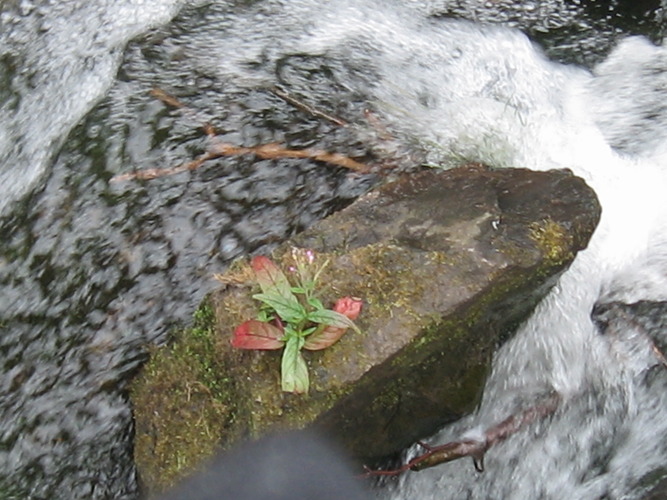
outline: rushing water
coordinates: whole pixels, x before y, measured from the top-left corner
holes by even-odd
[[[465,461],[410,475],[379,491],[378,496],[409,499],[462,498],[634,498],[667,472],[667,371],[659,367],[645,333],[665,340],[664,308],[667,292],[667,173],[667,47],[659,41],[665,30],[665,8],[648,1],[621,17],[617,1],[601,16],[595,2],[374,2],[370,0],[319,2],[305,0],[205,3],[118,1],[0,2],[0,290],[0,352],[3,368],[0,408],[0,498],[134,498],[138,494],[131,457],[131,416],[124,391],[127,380],[145,358],[146,345],[164,341],[169,326],[186,319],[212,285],[211,275],[237,256],[278,242],[368,190],[376,178],[301,159],[259,160],[248,155],[211,161],[197,170],[147,181],[112,182],[113,175],[150,168],[175,166],[201,154],[209,143],[200,124],[210,122],[222,141],[247,146],[276,142],[345,153],[373,165],[405,169],[418,162],[449,165],[468,159],[496,165],[572,169],[595,187],[603,206],[603,219],[590,245],[520,333],[499,354],[479,411],[435,436],[435,442],[476,434],[547,392],[557,390],[565,401],[558,413],[489,451],[481,476]],[[270,90],[275,86],[349,123],[345,128],[290,105]],[[174,110],[148,94],[156,86],[178,96],[189,108]],[[545,46],[548,57],[517,28]],[[655,305],[626,308],[641,299]]]

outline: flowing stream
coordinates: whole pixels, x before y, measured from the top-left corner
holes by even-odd
[[[126,388],[152,343],[164,343],[170,327],[186,321],[206,292],[216,285],[212,277],[239,255],[265,250],[355,199],[379,179],[307,159],[261,159],[248,155],[219,158],[193,170],[146,180],[113,178],[118,175],[188,163],[215,141],[249,147],[278,141],[292,148],[316,148],[351,156],[378,168],[408,170],[422,163],[447,167],[466,160],[537,169],[569,168],[592,184],[603,206],[603,218],[591,242],[517,336],[499,351],[479,411],[433,436],[434,444],[479,433],[555,390],[563,400],[556,414],[523,430],[487,452],[485,473],[479,473],[465,460],[388,481],[376,496],[395,499],[638,499],[667,476],[667,372],[653,347],[667,348],[667,59],[665,2],[501,1],[276,0],[211,2],[107,0],[61,2],[0,0],[0,380],[0,498],[134,499],[139,495],[132,458],[132,423]],[[186,107],[168,106],[150,92],[157,87],[177,97]],[[346,122],[346,126],[284,100],[284,94]],[[203,133],[204,122],[216,129],[216,140]]]

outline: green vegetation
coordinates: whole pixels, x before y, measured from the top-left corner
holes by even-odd
[[[229,411],[229,391],[231,380],[227,378],[218,363],[215,351],[215,334],[213,309],[206,300],[195,313],[193,326],[175,333],[173,342],[167,346],[151,349],[151,360],[133,383],[131,390],[131,398],[134,406],[136,426],[135,459],[144,481],[156,491],[163,491],[189,472],[205,458],[210,457],[234,416]]]
[[[272,260],[265,256],[255,256],[250,263],[262,292],[252,297],[263,304],[256,319],[246,320],[235,329],[232,344],[235,348],[265,350],[282,349],[281,376],[282,391],[300,394],[308,393],[310,383],[307,364],[301,352],[302,348],[315,351],[327,348],[337,342],[349,327],[357,329],[352,320],[358,316],[362,305],[361,300],[351,297],[344,297],[338,300],[332,310],[326,309],[316,292],[318,278],[328,264],[328,260],[319,266],[314,265],[316,258],[312,250],[292,248],[293,265],[289,267],[291,280]]]
[[[525,248],[511,241],[505,249],[518,264],[493,277],[486,290],[444,317],[445,304],[458,303],[461,290],[468,291],[470,266],[464,251],[415,251],[391,241],[319,252],[316,257],[331,264],[317,271],[317,300],[331,305],[337,297],[363,297],[364,310],[357,320],[360,331],[351,330],[327,349],[303,352],[303,358],[311,377],[308,394],[281,392],[281,351],[236,349],[234,329],[253,318],[275,321],[276,309],[257,299],[257,276],[248,260],[239,260],[221,280],[225,287],[215,293],[196,313],[194,327],[178,332],[169,346],[153,350],[151,359],[132,389],[137,429],[135,452],[138,468],[151,493],[161,491],[194,468],[217,449],[279,429],[295,429],[322,422],[332,430],[343,435],[350,452],[375,456],[392,452],[396,437],[412,431],[416,440],[433,429],[419,427],[418,421],[430,425],[435,417],[455,418],[475,408],[492,354],[555,280],[546,280],[570,254],[569,236],[559,224],[545,219],[528,228]],[[291,250],[283,247],[271,257],[277,268],[289,270],[295,264]],[[311,288],[306,294],[292,284],[279,294],[298,309],[290,294],[313,298]],[[415,408],[402,402],[406,392],[426,403]],[[284,343],[283,337],[271,336],[251,342]],[[283,281],[272,266],[265,279]],[[261,334],[264,330],[251,328],[245,334]],[[383,438],[388,433],[394,436],[392,443]],[[326,413],[336,406],[335,418]],[[435,289],[438,295],[437,304],[432,302]],[[374,376],[365,377],[372,367]],[[358,433],[363,420],[364,433]]]

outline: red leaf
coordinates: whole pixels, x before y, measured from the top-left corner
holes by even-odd
[[[334,311],[347,316],[351,320],[355,320],[359,315],[361,311],[362,307],[362,300],[358,298],[354,297],[343,297],[336,302],[333,308]]]
[[[293,299],[296,300],[291,290],[291,285],[288,279],[276,264],[270,258],[263,256],[255,256],[251,261],[251,266],[256,276],[257,281],[261,288],[263,293],[268,294],[276,294],[289,300]]]
[[[348,327],[339,327],[328,325],[322,325],[317,330],[307,337],[303,348],[310,350],[320,350],[330,346],[339,340],[346,331]],[[362,307],[362,303],[361,299],[350,297],[343,297],[336,302],[333,308],[334,311],[345,316],[350,320],[354,320],[359,316]]]
[[[273,350],[281,348],[284,343],[282,340],[284,333],[282,329],[271,324],[256,320],[249,320],[238,326],[234,332],[231,343],[233,347],[243,349]]]

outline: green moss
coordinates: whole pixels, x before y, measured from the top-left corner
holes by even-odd
[[[131,386],[131,399],[134,407],[136,427],[135,458],[142,480],[151,487],[153,493],[166,489],[197,466],[203,459],[211,455],[233,419],[230,402],[231,379],[222,372],[215,353],[215,333],[213,308],[206,300],[195,313],[193,327],[175,332],[171,344],[160,348],[152,348],[150,360]]]
[[[390,242],[380,242],[347,251],[343,261],[338,261],[336,266],[330,267],[322,276],[322,281],[325,285],[326,298],[332,301],[337,297],[350,295],[363,298],[365,305],[360,321],[369,324],[382,317],[392,316],[398,311],[403,315],[409,316],[410,320],[420,324],[424,323],[424,319],[414,306],[425,293],[425,283],[428,283],[428,276],[420,276],[420,269],[415,267],[414,254],[404,248],[394,245]],[[442,266],[446,259],[441,252],[429,252],[424,256],[437,266]],[[336,260],[337,253],[323,254]],[[346,268],[355,270],[352,277]]]

